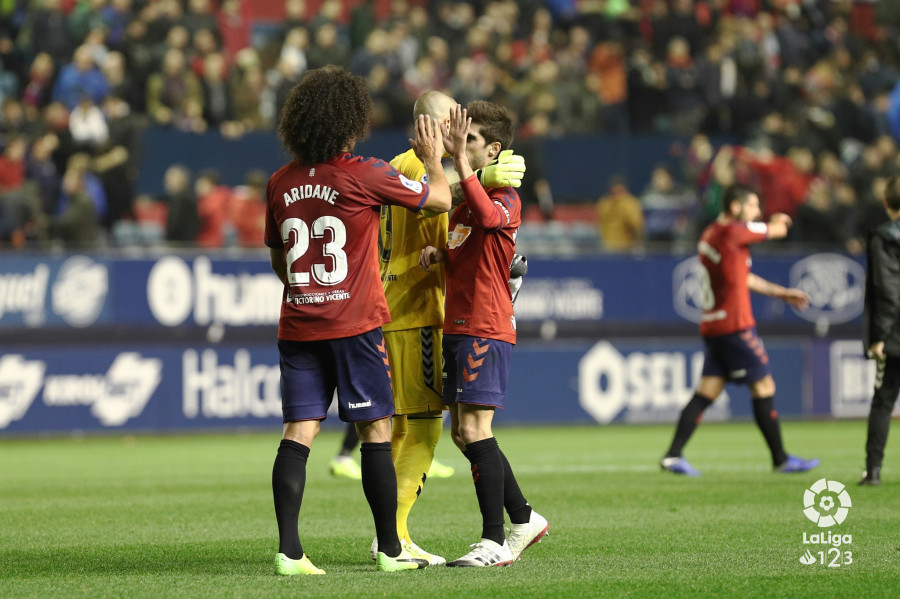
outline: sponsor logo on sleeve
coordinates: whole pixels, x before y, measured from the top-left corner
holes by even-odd
[[[400,174],[399,177],[400,182],[406,187],[412,191],[416,193],[422,193],[424,188],[422,182],[417,181],[413,181],[404,176],[405,175]]]
[[[472,229],[471,227],[460,225],[462,224],[457,224],[453,231],[449,231],[448,241],[447,245],[449,249],[454,249],[458,248],[467,240],[471,233]]]

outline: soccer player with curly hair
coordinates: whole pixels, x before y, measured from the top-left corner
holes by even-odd
[[[383,161],[351,154],[355,146],[366,134],[373,105],[363,79],[334,66],[308,72],[287,97],[278,130],[281,140],[294,158],[271,176],[268,184],[265,239],[273,269],[285,285],[278,332],[284,429],[273,467],[272,484],[280,540],[274,568],[279,575],[325,574],[311,563],[300,542],[298,524],[310,449],[337,389],[340,419],[355,423],[361,441],[362,485],[374,519],[378,541],[377,569],[385,572],[427,567],[428,561],[414,558],[401,548],[397,532],[397,480],[391,457],[391,417],[395,411],[381,325],[391,321],[380,278],[378,247],[379,209],[382,205],[398,205],[413,210],[449,211],[451,200],[450,190],[440,162],[443,150],[437,122],[424,115],[417,120],[413,148],[426,167],[429,183],[409,180]]]

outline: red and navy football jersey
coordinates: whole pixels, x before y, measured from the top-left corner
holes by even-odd
[[[513,188],[483,189],[478,185],[473,192],[486,194],[500,215],[500,227],[489,231],[478,223],[465,202],[456,208],[450,219],[446,269],[447,286],[444,331],[444,335],[461,334],[515,343],[516,333],[512,300],[508,282],[510,265],[515,251],[515,238],[521,222],[521,201]]]
[[[725,224],[714,222],[705,229],[698,244],[698,252],[703,271],[703,312],[699,331],[702,336],[715,336],[729,334],[755,326],[747,280],[751,264],[749,245],[767,239],[768,227],[765,223],[736,221]]]
[[[389,322],[390,318],[381,281],[377,239],[381,205],[392,204],[419,211],[428,197],[429,187],[424,183],[407,179],[384,161],[345,153],[324,164],[304,165],[292,162],[279,169],[270,179],[267,189],[265,244],[272,248],[285,248],[287,261],[287,282],[284,290],[278,338],[283,340],[306,341],[342,338],[364,333]]]

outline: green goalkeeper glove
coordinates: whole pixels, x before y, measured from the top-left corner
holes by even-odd
[[[516,188],[520,187],[526,168],[524,158],[513,153],[513,149],[500,152],[498,158],[488,165],[474,172],[483,186],[488,188],[511,187]]]

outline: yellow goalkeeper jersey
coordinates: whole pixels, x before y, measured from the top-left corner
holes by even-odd
[[[393,331],[432,326],[442,326],[444,317],[445,275],[443,265],[431,268],[428,273],[418,266],[421,251],[427,244],[443,249],[447,244],[449,216],[445,213],[431,218],[398,206],[382,206],[381,211],[379,245],[381,261],[381,275],[392,322],[383,326],[384,331]],[[411,149],[392,160],[390,164],[407,178],[416,181],[426,181],[426,172],[423,164]]]

